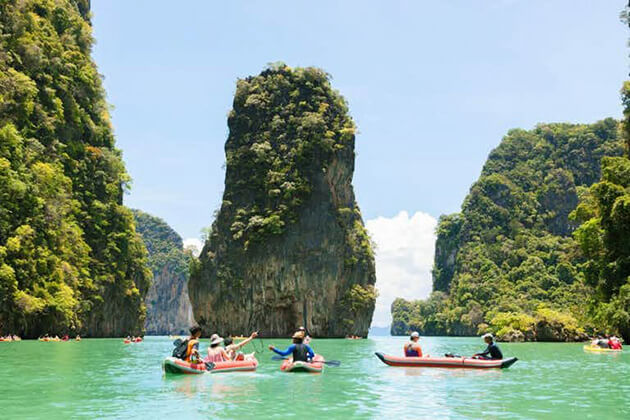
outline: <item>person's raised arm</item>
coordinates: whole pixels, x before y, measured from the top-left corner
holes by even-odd
[[[236,343],[232,345],[232,349],[233,347],[236,351],[237,350],[241,348],[258,336],[258,332],[254,332],[246,339],[245,339],[239,343]]]

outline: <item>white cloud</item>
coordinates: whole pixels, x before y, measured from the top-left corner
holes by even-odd
[[[432,287],[431,270],[433,262],[436,236],[435,231],[438,221],[428,213],[416,212],[411,218],[406,211],[402,211],[397,215],[391,218],[380,217],[367,221],[366,226],[377,246],[376,253],[376,271],[377,279],[376,286],[379,292],[372,326],[387,326],[391,324],[390,305],[396,297],[411,299],[425,298],[429,295]]]
[[[190,248],[193,252],[194,255],[198,257],[200,254],[203,248],[203,244],[201,240],[197,238],[187,238],[183,240],[184,248]]]

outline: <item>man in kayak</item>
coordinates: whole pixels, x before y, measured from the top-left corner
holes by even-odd
[[[305,336],[303,342],[304,344],[309,345],[310,345],[311,338],[308,334],[305,328],[305,327],[300,326],[298,329],[299,332],[303,332]]]
[[[419,343],[419,337],[420,339],[419,333],[414,331],[410,336],[410,343],[405,343],[403,349],[405,357],[423,357],[422,350]]]
[[[492,334],[488,333],[482,336],[482,337],[487,345],[485,352],[475,354],[473,357],[478,359],[499,360],[503,359],[502,353],[497,345],[494,341]]]
[[[293,362],[301,361],[304,362],[308,362],[314,358],[315,356],[314,352],[310,346],[303,343],[306,334],[302,331],[298,331],[292,335],[293,343],[284,351],[276,349],[273,345],[269,345],[269,349],[279,355],[284,356],[292,355]]]

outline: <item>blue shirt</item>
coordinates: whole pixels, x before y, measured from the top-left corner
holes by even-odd
[[[282,351],[275,348],[272,350],[276,353],[282,356],[287,356],[292,354],[295,349],[295,344],[291,344],[286,350]],[[307,345],[305,345],[309,359],[312,359],[315,355],[312,349]]]

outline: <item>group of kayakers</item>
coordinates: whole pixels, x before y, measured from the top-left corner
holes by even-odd
[[[190,336],[184,340],[175,340],[176,347],[172,356],[180,358],[190,363],[212,363],[253,359],[255,352],[244,354],[240,350],[258,336],[258,332],[253,332],[246,338],[237,343],[233,338],[229,337],[224,338],[215,333],[210,336],[210,343],[207,349],[207,355],[204,357],[199,349],[200,339],[202,332],[202,328],[196,325],[190,328]],[[294,361],[310,361],[315,355],[313,350],[309,345],[310,339],[304,327],[300,327],[292,336],[293,343],[286,350],[280,350],[271,345],[269,347],[270,350],[282,356],[287,356],[291,355]]]
[[[490,332],[481,336],[487,346],[483,352],[474,354],[472,357],[476,359],[489,360],[499,360],[503,359],[503,355],[497,344],[495,343],[494,338]],[[423,357],[422,349],[419,343],[420,337],[419,332],[412,332],[410,335],[410,341],[404,344],[403,351],[405,357]],[[430,357],[427,354],[426,357]]]
[[[613,335],[607,335],[605,336],[598,336],[593,338],[591,342],[591,347],[597,347],[605,349],[618,350],[623,350],[622,344],[620,338]]]
[[[10,334],[9,334],[5,336],[0,336],[0,341],[3,342],[21,341],[21,338],[18,336]]]
[[[53,341],[58,342],[56,341],[61,341],[65,342],[66,341],[70,341],[71,339],[68,334],[63,335],[61,338],[57,335],[56,334],[53,338],[47,333],[42,336],[41,336],[37,339],[40,341],[48,342]],[[76,335],[75,339],[73,340],[77,341],[81,341],[81,339],[80,335]]]

